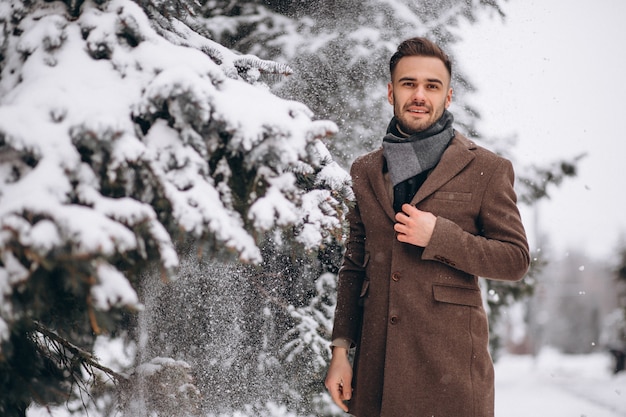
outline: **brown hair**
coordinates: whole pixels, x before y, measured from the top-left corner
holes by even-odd
[[[400,59],[406,56],[422,56],[439,58],[444,64],[451,78],[452,76],[452,64],[449,58],[438,45],[428,39],[421,37],[416,37],[405,40],[401,43],[391,58],[389,64],[391,77]]]

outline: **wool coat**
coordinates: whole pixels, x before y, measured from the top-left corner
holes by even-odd
[[[454,138],[411,202],[418,209],[433,213],[437,218],[431,240],[425,248],[397,241],[393,227],[395,222],[388,182],[384,177],[385,159],[381,148],[357,159],[351,169],[356,204],[349,212],[350,232],[339,277],[333,339],[344,338],[355,342],[356,352],[353,367],[353,396],[349,404],[350,413],[358,417],[494,417],[494,370],[488,347],[488,324],[477,277],[511,281],[520,280],[527,271],[530,259],[526,235],[516,203],[513,168],[509,161],[475,144],[456,132]]]

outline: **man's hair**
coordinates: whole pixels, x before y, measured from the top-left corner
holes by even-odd
[[[408,56],[417,56],[434,57],[440,59],[444,64],[451,78],[452,76],[452,64],[446,53],[437,45],[433,42],[423,37],[414,37],[404,41],[398,46],[397,50],[390,59],[390,74],[393,78],[393,74],[396,67],[401,58]]]

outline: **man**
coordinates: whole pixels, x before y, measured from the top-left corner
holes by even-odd
[[[447,111],[452,99],[450,60],[438,46],[424,38],[414,38],[401,43],[390,62],[391,81],[388,85],[388,99],[395,111],[381,148],[357,159],[351,169],[356,203],[349,213],[350,233],[339,278],[333,337],[333,354],[325,384],[333,399],[343,410],[359,417],[492,417],[494,413],[493,365],[488,350],[488,325],[477,277],[514,281],[521,279],[528,269],[530,260],[526,236],[516,204],[513,169],[510,162],[475,144],[453,129],[453,116]],[[350,366],[348,350],[356,345],[354,364]]]

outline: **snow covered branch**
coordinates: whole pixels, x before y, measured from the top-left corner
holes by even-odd
[[[34,319],[52,331],[67,325],[82,329],[87,346],[98,333],[115,330],[122,311],[142,309],[137,291],[139,277],[148,270],[160,271],[166,279],[175,277],[179,261],[178,247],[190,243],[211,248],[209,255],[249,263],[262,262],[261,247],[269,236],[282,235],[275,245],[294,243],[312,251],[343,234],[342,223],[351,195],[348,174],[333,161],[321,140],[338,131],[333,122],[313,119],[313,113],[302,103],[278,98],[261,81],[261,74],[291,74],[290,66],[229,50],[188,26],[182,16],[152,7],[150,17],[140,5],[155,6],[158,2],[134,2],[129,0],[35,1],[10,0],[0,3],[0,288],[0,371],[15,337],[23,337],[21,324]],[[57,315],[63,316],[66,323],[50,320]]]

